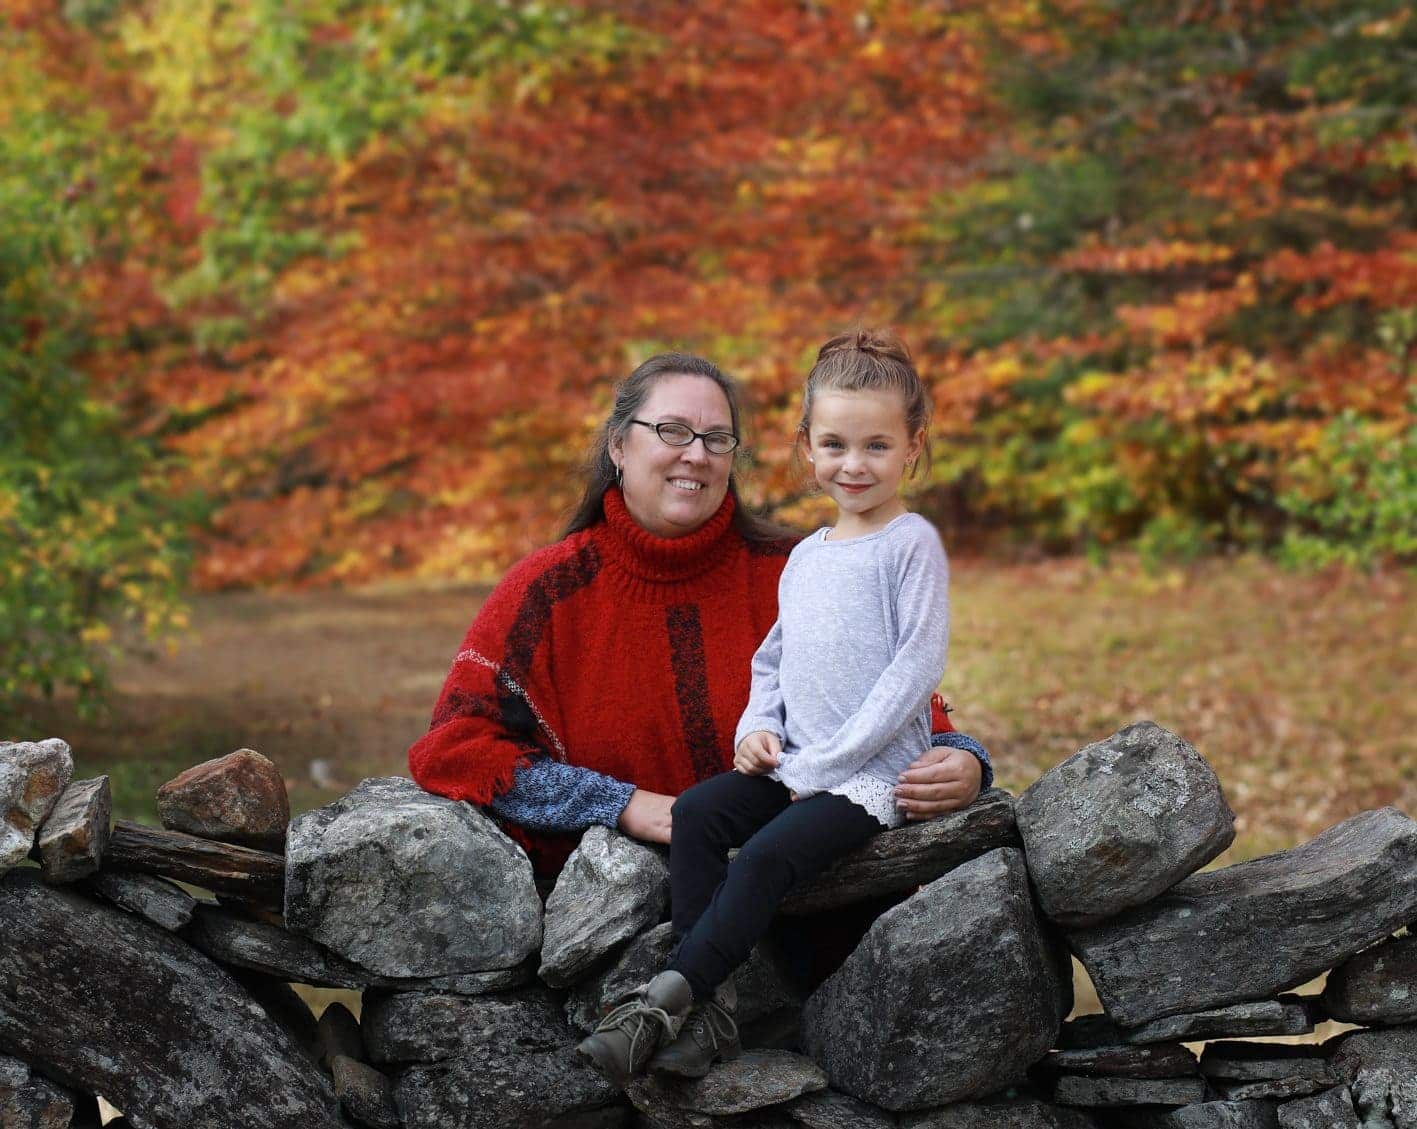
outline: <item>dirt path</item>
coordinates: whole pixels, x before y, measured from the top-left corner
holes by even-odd
[[[258,749],[282,767],[297,810],[315,806],[343,792],[364,776],[406,772],[405,749],[424,729],[450,659],[486,593],[486,588],[443,588],[418,591],[206,594],[194,598],[192,630],[174,654],[124,660],[115,670],[112,711],[90,723],[75,721],[71,705],[61,700],[41,707],[31,724],[71,741],[79,772],[111,772],[119,815],[150,819],[155,787],[184,767],[242,746]]]

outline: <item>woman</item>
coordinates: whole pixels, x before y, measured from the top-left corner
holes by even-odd
[[[516,564],[485,602],[464,639],[435,708],[431,729],[409,749],[410,773],[428,791],[490,807],[545,878],[557,873],[587,826],[605,824],[646,842],[670,842],[670,806],[681,790],[731,767],[733,731],[748,699],[751,657],[776,618],[777,582],[794,540],[740,505],[732,471],[742,426],[736,385],[712,363],[688,354],[666,353],[648,359],[623,383],[591,454],[586,491],[561,540]],[[897,794],[909,820],[967,806],[992,776],[984,749],[963,734],[949,733],[911,765]]]

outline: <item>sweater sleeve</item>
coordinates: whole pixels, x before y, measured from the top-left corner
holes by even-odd
[[[980,742],[964,733],[956,731],[931,733],[930,746],[965,750],[974,755],[981,765],[981,775],[980,792],[993,786],[994,772],[989,754]]]
[[[428,731],[408,749],[408,766],[413,779],[426,791],[483,806],[514,785],[516,767],[537,756],[550,755],[557,760],[566,759],[558,739],[559,705],[544,659],[548,647],[508,639],[528,598],[528,588],[539,579],[540,570],[528,558],[493,590],[475,617],[455,657],[439,695]]]
[[[780,618],[775,623],[754,654],[751,665],[751,690],[748,704],[738,724],[734,739],[734,750],[749,733],[762,730],[773,733],[781,740],[785,739],[784,703],[780,685],[780,665],[782,653],[782,628]]]
[[[943,674],[947,655],[949,630],[948,564],[937,534],[926,525],[917,535],[904,542],[894,565],[900,580],[895,596],[897,631],[895,654],[860,706],[828,739],[783,762],[777,776],[801,798],[835,787],[858,771],[924,709]]]
[[[562,763],[545,756],[537,756],[516,767],[514,783],[507,791],[493,796],[489,806],[499,817],[529,830],[553,833],[577,833],[597,824],[614,828],[635,789],[634,785],[586,768]]]

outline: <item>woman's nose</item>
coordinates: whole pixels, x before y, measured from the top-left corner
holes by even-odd
[[[695,437],[687,446],[681,449],[681,458],[694,464],[703,464],[708,461],[709,455],[704,438]]]

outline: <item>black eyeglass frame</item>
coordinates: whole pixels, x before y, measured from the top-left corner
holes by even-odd
[[[632,418],[627,422],[647,427],[655,431],[658,438],[668,446],[679,448],[691,446],[695,439],[702,439],[706,452],[712,455],[727,455],[736,450],[741,441],[739,437],[730,432],[718,430],[702,433],[696,431],[680,421],[663,421],[658,423]],[[665,436],[663,428],[681,429],[689,434],[689,438],[683,442],[675,442]],[[714,450],[709,443],[710,437],[723,437],[732,441],[730,445],[722,450]]]

